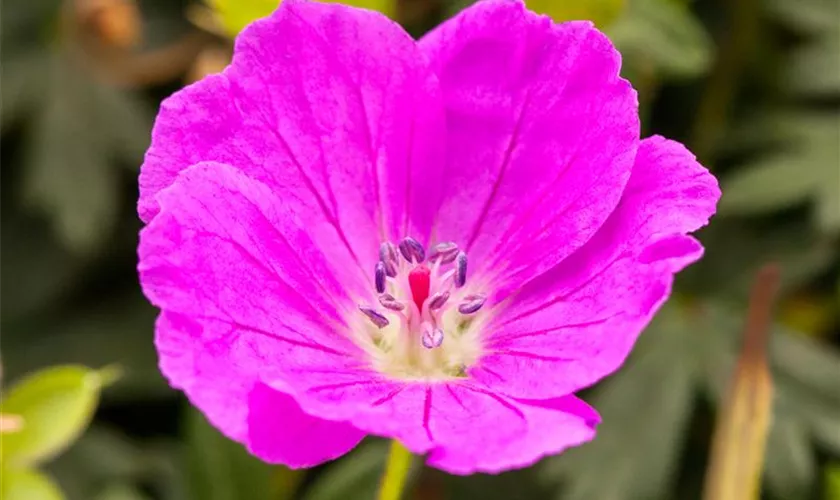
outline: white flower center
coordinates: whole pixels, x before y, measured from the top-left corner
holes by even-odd
[[[358,328],[354,328],[360,344],[370,355],[375,369],[394,378],[410,380],[443,380],[464,377],[466,369],[477,361],[481,352],[481,345],[478,333],[487,319],[486,311],[482,310],[486,300],[486,295],[470,291],[467,282],[467,255],[453,243],[440,243],[432,247],[428,257],[422,245],[412,238],[403,238],[398,247],[389,242],[382,243],[380,250],[380,259],[375,266],[374,281],[379,303],[375,305],[359,305],[361,314]]]

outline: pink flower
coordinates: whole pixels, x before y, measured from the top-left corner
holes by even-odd
[[[163,103],[140,177],[139,213],[147,225],[141,234],[139,270],[145,294],[161,311],[155,330],[161,370],[220,430],[266,461],[305,468],[343,455],[368,434],[395,438],[434,466],[453,473],[494,472],[522,466],[593,438],[599,414],[573,394],[618,369],[643,328],[666,299],[675,273],[701,256],[703,247],[687,234],[707,223],[720,194],[715,180],[682,145],[657,136],[640,141],[636,95],[628,82],[618,77],[620,58],[610,42],[587,22],[556,23],[527,11],[520,0],[487,0],[475,4],[416,43],[394,22],[376,13],[340,5],[288,0],[271,16],[249,26],[238,39],[231,66],[180,91]]]

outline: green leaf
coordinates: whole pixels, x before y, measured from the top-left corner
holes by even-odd
[[[825,467],[825,500],[836,500],[840,499],[840,463],[834,462]]]
[[[765,460],[765,474],[768,487],[779,499],[810,498],[815,484],[817,466],[807,426],[796,419],[783,414],[786,409],[777,404],[774,410],[774,416],[768,438]]]
[[[840,162],[840,151],[837,147],[837,138],[840,134],[840,114],[792,114],[778,113],[765,118],[789,146],[779,151],[769,153],[765,157],[744,166],[722,181],[723,196],[718,210],[722,214],[750,215],[786,208],[808,200],[816,204],[815,217],[818,226],[830,234],[840,229],[840,171],[837,167]]]
[[[22,430],[4,436],[1,454],[3,461],[11,466],[31,466],[44,461],[59,453],[73,442],[89,424],[97,405],[101,389],[113,380],[115,374],[112,368],[98,371],[79,366],[60,366],[46,369],[28,376],[11,387],[0,404],[3,412],[21,416],[24,422]]]
[[[186,478],[185,471],[181,468],[183,443],[173,439],[151,439],[147,436],[133,440],[119,430],[95,423],[73,446],[50,463],[47,468],[62,486],[70,499],[96,499],[104,491],[103,485],[107,487],[120,485],[154,491],[156,500],[185,500],[189,498],[184,482]]]
[[[699,322],[674,304],[664,308],[654,322],[643,334],[629,362],[614,376],[598,387],[591,401],[604,418],[598,429],[598,437],[592,442],[545,461],[544,477],[565,484],[556,498],[566,500],[587,500],[591,499],[628,500],[642,498],[659,498],[666,492],[680,453],[691,414],[701,335]]]
[[[795,1],[785,0],[766,0],[768,11],[779,20],[787,25],[797,28],[802,32],[807,33],[818,31],[830,31],[838,28],[837,20],[840,16],[840,4],[835,0],[799,0]]]
[[[722,213],[760,213],[768,210],[788,207],[807,199],[813,194],[820,180],[818,172],[813,169],[792,168],[791,164],[801,163],[797,152],[775,156],[770,160],[743,168],[725,182],[723,188],[723,196],[720,207]]]
[[[0,66],[0,85],[2,85],[4,102],[0,114],[0,128],[5,130],[11,125],[17,122],[33,109],[37,107],[38,99],[45,94],[49,75],[49,61],[42,52],[32,50],[26,53],[11,58]]]
[[[46,476],[35,471],[24,469],[3,469],[0,473],[2,480],[0,483],[0,497],[4,500],[63,500],[64,496],[59,488]]]
[[[835,454],[840,454],[840,393],[835,382],[840,379],[840,354],[830,347],[777,326],[774,329],[770,344],[770,357],[775,397],[770,436],[765,459],[767,464],[763,479],[769,490],[777,499],[808,498],[798,493],[814,491],[814,442]],[[743,311],[733,311],[718,304],[708,304],[705,309],[718,318],[711,323],[719,327],[707,331],[708,355],[704,357],[704,385],[715,401],[720,401],[724,394],[726,377],[733,369],[739,329],[743,325]]]
[[[190,474],[190,487],[193,500],[278,500],[285,492],[275,490],[272,474],[278,469],[269,465],[250,455],[242,445],[227,438],[209,424],[199,412],[191,408],[187,417],[187,469]]]
[[[801,218],[790,220],[774,220],[770,225],[746,218],[720,217],[701,231],[700,236],[707,249],[704,258],[678,275],[676,284],[678,290],[697,295],[713,296],[719,299],[730,298],[742,302],[747,295],[752,278],[760,266],[769,261],[778,262],[783,270],[782,277],[782,291],[789,291],[804,285],[829,269],[836,260],[836,251],[832,242],[815,234],[809,224]]]
[[[367,441],[344,457],[328,465],[326,470],[318,476],[316,480],[303,496],[303,500],[342,500],[346,498],[375,498],[378,490],[380,478],[384,469],[387,455],[387,443],[383,441]]]
[[[94,424],[65,452],[50,462],[48,469],[62,486],[68,497],[75,498],[93,499],[102,489],[102,485],[115,482],[135,482],[142,477],[145,455],[140,447],[131,442],[119,432]]]
[[[840,352],[828,345],[800,334],[792,333],[786,329],[778,327],[771,342],[771,359],[773,363],[779,402],[786,410],[783,415],[788,414],[802,422],[808,427],[810,436],[822,446],[840,456],[840,390],[835,382],[840,379]]]
[[[799,48],[790,55],[786,83],[792,91],[807,95],[818,95],[831,96],[840,94],[840,56],[837,51],[840,46],[840,28],[836,28],[833,32],[823,35]],[[837,25],[836,19],[840,18],[840,12],[834,16]]]
[[[95,500],[147,500],[150,498],[133,487],[125,484],[111,484],[99,494],[95,498]]]
[[[710,66],[712,53],[712,41],[705,29],[682,2],[676,2],[668,0],[639,0],[630,2],[624,15],[609,27],[607,33],[620,51],[629,65],[652,65],[657,73],[665,77],[678,78],[687,78],[694,77],[704,72]]]
[[[11,335],[7,327],[9,323],[33,313],[42,314],[47,306],[71,290],[82,273],[84,261],[63,248],[46,222],[41,218],[31,216],[11,207],[4,207],[0,227],[0,238],[3,242],[3,250],[0,254],[0,266],[3,270],[0,280],[0,294],[3,298],[4,351],[8,346]]]
[[[55,231],[70,248],[80,253],[89,252],[111,235],[119,209],[120,177],[119,162],[139,164],[146,146],[149,127],[148,111],[131,96],[91,79],[68,54],[58,52],[52,55],[46,95],[40,97],[41,107],[35,115],[29,137],[23,188],[24,199],[30,206],[50,215]]]
[[[231,37],[235,36],[250,23],[271,14],[279,5],[279,0],[208,0],[216,15],[226,31]]]
[[[35,45],[43,45],[49,41],[49,36],[53,33],[45,28],[45,25],[54,20],[62,4],[61,0],[43,0],[35,2],[16,2],[12,0],[3,0],[0,4],[3,14],[0,18],[0,43],[3,47],[4,57],[10,54],[16,54],[20,51]]]
[[[611,25],[621,14],[625,5],[625,0],[581,0],[574,2],[559,2],[555,0],[526,0],[528,8],[538,13],[548,15],[556,22],[563,22],[573,20],[589,20],[594,22],[599,28],[603,29]]]
[[[253,21],[268,16],[280,5],[280,0],[207,0],[225,31],[229,36],[234,37]],[[325,0],[325,3],[341,3],[370,10],[376,10],[393,17],[395,9],[395,0]]]
[[[5,366],[9,376],[19,376],[45,365],[70,363],[91,366],[103,366],[118,360],[125,374],[118,385],[109,391],[109,399],[117,400],[171,397],[175,394],[157,369],[157,355],[150,337],[157,310],[149,304],[136,288],[126,295],[117,295],[108,300],[97,301],[93,307],[78,308],[68,312],[60,313],[47,309],[49,313],[3,326]],[[11,274],[11,270],[2,274]]]
[[[445,474],[435,470],[428,470],[427,476],[420,486],[428,489],[430,494],[426,496],[418,492],[415,498],[442,498],[465,499],[500,500],[527,500],[551,498],[552,490],[546,482],[540,480],[540,470],[532,467],[494,475],[480,474],[469,476],[460,476]],[[435,490],[445,491],[446,495],[434,495]]]

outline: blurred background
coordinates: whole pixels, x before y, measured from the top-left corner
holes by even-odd
[[[582,396],[600,410],[605,419],[595,442],[526,469],[495,476],[451,477],[416,465],[408,498],[623,500],[700,498],[715,425],[740,349],[752,279],[760,265],[776,261],[783,271],[767,355],[774,386],[761,497],[781,500],[840,499],[840,3],[836,0],[526,0],[529,6],[558,20],[593,19],[624,53],[623,73],[639,91],[644,134],[662,134],[686,143],[721,180],[724,194],[717,218],[699,235],[708,249],[703,260],[679,276],[674,296],[644,334],[625,368]],[[192,80],[222,69],[230,58],[232,37],[245,23],[272,10],[277,0],[216,0],[210,4],[180,0],[4,0],[0,3],[2,66],[0,225],[2,232],[2,354],[5,416],[0,419],[4,463],[26,462],[26,474],[3,469],[8,500],[61,499],[50,477],[69,500],[251,500],[372,498],[385,460],[386,443],[371,439],[340,460],[309,471],[295,472],[262,464],[215,432],[158,373],[152,340],[155,312],[140,294],[135,269],[139,221],[135,213],[138,171],[159,101]],[[344,2],[385,11],[418,36],[470,2],[455,0],[358,0]],[[8,489],[14,476],[26,488],[14,499]]]

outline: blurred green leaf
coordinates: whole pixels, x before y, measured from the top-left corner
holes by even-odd
[[[0,404],[3,412],[21,416],[24,422],[22,430],[4,436],[1,452],[4,463],[13,466],[30,466],[44,461],[58,453],[71,444],[89,424],[97,405],[101,388],[113,381],[114,373],[112,369],[98,371],[79,366],[61,366],[46,369],[28,376],[11,387]]]
[[[281,0],[207,0],[224,30],[230,37],[234,37],[253,21],[268,16],[279,6]],[[381,12],[392,17],[394,13],[396,0],[324,0],[325,3],[341,3],[353,6]]]
[[[182,444],[172,439],[131,439],[119,429],[95,423],[72,447],[48,464],[47,468],[62,486],[70,499],[94,499],[109,487],[118,485],[154,491],[157,500],[184,500],[189,498],[185,485],[185,472],[181,466]]]
[[[4,500],[63,500],[64,496],[61,491],[47,476],[35,471],[24,469],[3,469],[0,473],[2,480],[0,483],[0,497]]]
[[[743,167],[722,181],[723,196],[718,210],[722,214],[753,214],[786,208],[811,199],[816,205],[815,213],[818,226],[828,232],[840,231],[840,168],[840,150],[837,145],[840,134],[840,114],[829,114],[819,115],[798,113],[772,115],[765,118],[769,125],[778,129],[780,135],[788,139],[781,149]]]
[[[303,496],[303,500],[342,500],[346,498],[375,498],[378,490],[380,478],[385,466],[387,451],[387,443],[383,441],[372,441],[368,440],[352,451],[346,456],[328,465],[326,469],[307,490]]]
[[[625,500],[662,497],[669,487],[683,443],[693,406],[694,383],[698,372],[698,348],[701,341],[699,322],[688,316],[674,304],[665,307],[640,339],[629,362],[617,374],[599,386],[590,403],[601,412],[603,420],[598,429],[598,437],[593,442],[544,461],[544,476],[565,484],[557,498],[565,500]]]
[[[832,242],[815,234],[811,227],[800,220],[774,220],[770,222],[738,218],[717,217],[714,222],[700,233],[701,239],[706,247],[704,258],[678,275],[676,284],[678,290],[693,294],[740,300],[746,296],[751,278],[761,265],[769,261],[778,262],[782,269],[782,292],[798,288],[828,270],[836,260],[837,252]]]
[[[0,84],[3,90],[3,105],[0,109],[0,128],[4,130],[24,117],[33,109],[37,107],[38,101],[46,92],[50,68],[49,61],[41,52],[30,50],[30,51],[12,58],[0,65]]]
[[[823,342],[800,335],[778,326],[771,344],[771,358],[773,362],[779,402],[786,410],[782,415],[788,414],[804,423],[809,430],[809,437],[836,455],[840,456],[840,388],[835,382],[840,379],[840,352]]]
[[[840,22],[836,22],[840,17],[840,12],[835,17],[835,31],[825,34],[793,51],[789,58],[790,64],[787,73],[786,83],[792,91],[802,94],[813,95],[835,96],[840,94]]]
[[[769,10],[778,20],[796,28],[805,33],[809,33],[834,30],[838,27],[837,19],[840,18],[840,4],[835,0],[799,0],[795,1],[785,0],[765,0]]]
[[[788,207],[809,197],[820,182],[819,172],[809,168],[801,169],[801,161],[797,166],[798,154],[776,156],[770,161],[762,162],[757,166],[749,167],[739,171],[736,175],[724,183],[724,197],[721,203],[721,210],[725,213],[742,213],[761,212],[771,209]]]
[[[767,485],[777,498],[782,499],[809,498],[815,483],[816,462],[807,427],[794,418],[781,414],[786,410],[777,404],[774,410],[774,417],[768,438],[767,451],[765,458],[765,472]]]
[[[49,35],[53,33],[49,29],[51,21],[54,21],[59,8],[62,4],[61,0],[41,0],[33,2],[18,2],[14,0],[0,0],[0,10],[4,13],[0,17],[0,43],[3,47],[3,54],[4,58],[31,47],[35,44],[43,46],[50,41]]]
[[[15,197],[49,216],[55,231],[68,247],[80,253],[88,251],[109,237],[119,207],[117,202],[121,187],[117,167],[122,162],[137,166],[147,145],[152,115],[147,106],[141,104],[135,96],[98,80],[99,72],[91,72],[91,61],[82,59],[89,56],[58,28],[62,3],[54,0],[14,4],[14,8],[5,8],[2,18],[3,60],[0,76],[4,97],[0,122],[5,131],[11,123],[20,121],[24,127],[22,185]]]
[[[629,361],[619,372],[597,387],[590,400],[603,416],[594,442],[543,461],[542,474],[547,481],[562,486],[556,498],[565,500],[592,499],[616,500],[667,497],[685,436],[696,389],[706,388],[715,404],[722,400],[735,359],[744,318],[743,311],[718,304],[690,301],[684,304],[677,297],[665,306],[641,337]],[[840,378],[840,355],[829,347],[777,327],[769,345],[775,388],[774,412],[767,452],[766,484],[776,499],[803,498],[786,494],[813,490],[815,478],[813,472],[814,444],[840,455],[840,391],[835,384]]]
[[[0,294],[3,298],[3,311],[2,320],[7,349],[10,335],[8,328],[9,323],[34,312],[43,311],[51,303],[71,290],[82,270],[84,262],[60,245],[52,231],[44,220],[13,210],[6,205],[0,216],[0,238],[3,242],[0,257],[0,266],[4,270],[0,276]]]
[[[103,491],[95,497],[95,500],[147,500],[150,498],[136,489],[128,485],[122,484],[114,484],[109,486]]]
[[[828,465],[825,469],[825,500],[840,500],[840,463],[835,462]]]
[[[625,5],[625,0],[581,0],[574,2],[559,2],[555,0],[526,0],[528,8],[538,13],[548,15],[556,22],[562,22],[574,20],[591,20],[601,29],[608,27],[620,16]]]
[[[276,9],[280,2],[279,0],[208,0],[228,35],[234,37],[251,22],[264,17],[270,14]]]
[[[807,498],[793,493],[813,491],[815,478],[813,466],[809,472],[808,467],[814,465],[814,443],[836,454],[840,454],[840,392],[835,382],[840,379],[840,354],[827,345],[776,326],[770,344],[770,360],[775,389],[774,411],[766,456],[767,465],[764,476],[765,484],[776,499]],[[704,384],[715,402],[724,396],[726,374],[730,373],[733,366],[738,342],[737,330],[724,327],[707,331],[708,355],[704,356]],[[714,325],[735,324],[740,313],[719,305],[709,305],[708,314],[717,315]]]
[[[186,427],[187,439],[187,466],[190,477],[189,484],[193,500],[278,500],[286,492],[275,491],[272,475],[275,468],[250,455],[242,445],[227,438],[207,422],[203,415],[190,407],[187,417]]]
[[[26,202],[49,215],[58,234],[71,249],[82,253],[90,251],[110,236],[118,211],[120,187],[119,162],[139,164],[146,146],[150,122],[148,110],[131,95],[96,81],[86,74],[70,56],[59,52],[51,55],[46,92],[39,100],[40,106],[34,117],[28,143],[27,166],[23,183],[23,194]]]
[[[838,273],[836,281],[835,292],[835,297],[836,303],[839,307],[840,305],[840,273]]]
[[[94,498],[102,489],[102,485],[116,482],[131,483],[141,478],[143,473],[145,455],[143,450],[119,432],[94,423],[74,445],[52,461],[47,468],[61,485],[69,498]]]
[[[626,12],[607,29],[607,33],[624,57],[627,64],[632,66],[637,65],[652,66],[656,72],[664,77],[677,78],[695,77],[705,71],[711,63],[712,51],[712,41],[702,25],[688,9],[684,2],[677,2],[669,0],[637,0],[628,2]]]
[[[488,500],[526,500],[551,498],[552,490],[546,482],[540,480],[539,471],[532,467],[518,470],[510,471],[495,475],[479,474],[468,476],[449,475],[436,471],[429,471],[428,477],[421,486],[431,482],[431,488],[427,487],[429,491],[427,496],[418,491],[415,498],[477,499]]]
[[[157,369],[157,356],[152,340],[153,327],[157,310],[148,303],[137,288],[133,288],[130,293],[117,295],[108,300],[98,300],[93,307],[80,308],[59,314],[52,311],[48,314],[4,325],[4,362],[8,376],[19,376],[45,365],[71,363],[92,366],[102,366],[117,362],[124,373],[124,377],[108,394],[109,401],[121,401],[176,396]],[[4,275],[11,272],[4,269]]]

